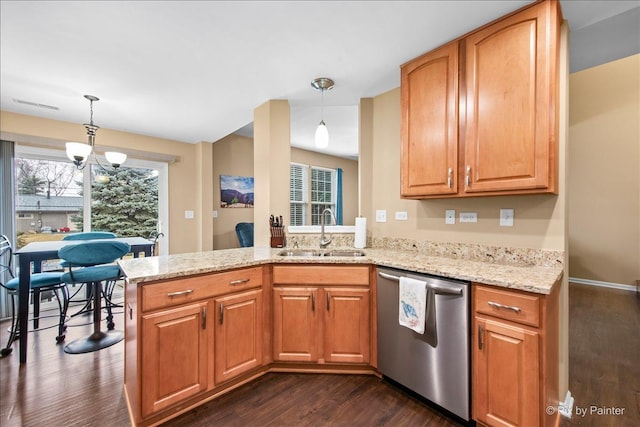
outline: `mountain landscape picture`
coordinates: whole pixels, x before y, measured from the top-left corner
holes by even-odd
[[[249,177],[220,175],[220,185],[221,191],[220,195],[221,205],[222,208],[253,208],[254,204],[254,177]]]

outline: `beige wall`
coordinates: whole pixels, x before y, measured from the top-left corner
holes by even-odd
[[[218,217],[213,219],[213,249],[220,249],[235,248],[240,246],[235,232],[235,225],[239,222],[254,222],[254,208],[220,208],[220,175],[249,176],[254,176],[253,139],[232,134],[212,144],[213,148],[213,181],[211,186],[213,197],[213,209],[218,212]]]
[[[199,144],[189,144],[176,141],[128,133],[101,128],[98,132],[96,139],[97,145],[106,145],[116,148],[129,149],[176,156],[176,162],[169,164],[169,205],[170,253],[180,253],[200,251],[202,243],[199,233],[211,219],[211,215],[202,215],[202,203],[198,199],[202,194],[202,187],[200,183],[207,167],[207,163],[198,163],[197,151]],[[60,140],[60,149],[64,150],[63,141],[86,141],[86,132],[82,124],[59,121],[0,111],[0,131],[4,132]],[[195,210],[195,219],[184,219],[184,210]]]
[[[630,285],[640,278],[640,59],[640,55],[635,55],[575,73],[570,76],[570,128],[569,167],[571,171],[569,182],[569,225],[570,277]]]
[[[358,214],[358,161],[319,153],[291,147],[291,162],[315,166],[330,168],[343,168],[343,225],[355,225],[355,218]]]

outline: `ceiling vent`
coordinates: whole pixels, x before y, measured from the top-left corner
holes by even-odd
[[[59,110],[59,107],[49,105],[45,104],[18,99],[12,98],[12,99],[15,103],[27,105],[35,107],[53,110]]]

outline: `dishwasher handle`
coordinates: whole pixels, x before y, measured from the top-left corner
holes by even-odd
[[[431,283],[427,282],[427,288],[433,291],[437,294],[456,295],[462,295],[464,289],[460,286],[452,285],[448,285],[444,286],[439,284]],[[385,279],[394,281],[399,282],[400,278],[401,277],[381,272],[377,272],[379,276]]]

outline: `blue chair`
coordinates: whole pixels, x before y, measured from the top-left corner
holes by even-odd
[[[241,222],[235,226],[235,230],[241,247],[250,247],[254,246],[254,223]]]
[[[117,238],[116,234],[111,232],[97,231],[91,231],[89,232],[78,232],[65,235],[62,240],[67,241],[89,240],[110,239]],[[82,308],[69,317],[74,317],[91,311],[92,300],[91,295],[91,290],[89,286],[86,287],[85,299],[81,300],[75,299],[75,298],[81,290],[85,284],[81,284],[75,292],[69,296],[69,301],[75,303],[84,303]],[[64,260],[62,260],[59,265],[63,270],[68,268],[68,263]]]
[[[94,231],[90,232],[81,232],[69,234],[64,236],[63,240],[91,240],[106,239],[117,238],[116,234],[111,232]]]
[[[37,329],[39,325],[36,322],[39,316],[39,311],[40,293],[46,291],[51,291],[55,294],[59,309],[58,335],[56,339],[57,344],[65,340],[66,321],[66,314],[69,302],[68,297],[68,291],[66,285],[61,279],[62,273],[58,272],[48,272],[46,273],[32,273],[30,279],[30,289],[34,299],[34,328]],[[5,348],[0,351],[0,355],[4,357],[12,352],[11,344],[18,338],[21,331],[17,330],[18,321],[15,301],[18,297],[19,278],[14,277],[12,269],[13,249],[11,243],[4,234],[0,238],[0,286],[4,287],[11,298],[12,323],[8,342]],[[3,283],[3,278],[7,275],[11,277],[6,283]]]
[[[108,295],[103,290],[101,283],[106,282],[106,287],[113,286],[122,276],[119,266],[113,262],[130,252],[130,245],[126,243],[112,240],[93,240],[65,246],[58,251],[58,256],[69,264],[69,271],[61,276],[61,280],[68,284],[88,283],[92,285],[92,291],[94,311],[94,332],[88,337],[75,340],[65,346],[65,352],[74,354],[92,352],[112,345],[120,341],[124,338],[123,332],[113,330],[112,317]],[[101,301],[103,294],[107,302],[108,320],[111,324],[106,333],[100,330],[101,310],[102,312]]]

